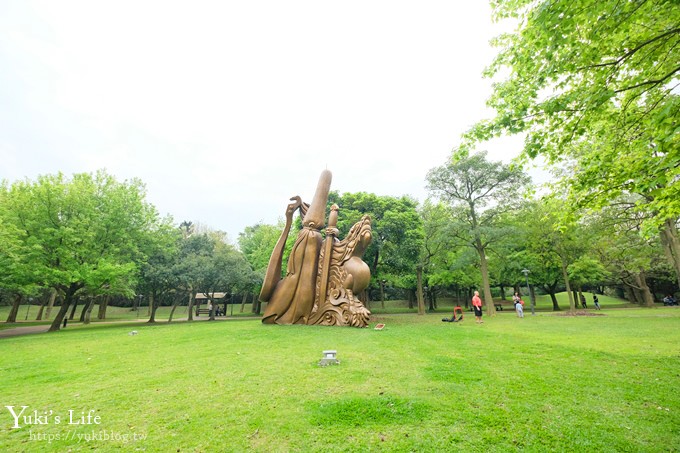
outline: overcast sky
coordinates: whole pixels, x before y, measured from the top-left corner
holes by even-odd
[[[274,223],[281,217],[290,196],[298,195],[310,202],[321,170],[328,168],[333,174],[332,190],[395,196],[410,195],[422,201],[426,198],[425,177],[428,170],[444,163],[464,131],[479,119],[490,116],[484,102],[490,93],[490,82],[480,76],[495,54],[488,41],[502,30],[491,22],[487,1],[281,1],[51,1],[1,0],[0,5],[0,179],[13,181],[61,171],[67,175],[104,169],[121,180],[138,177],[146,183],[148,200],[176,221],[191,220],[227,232],[233,242],[245,227],[259,222]],[[507,161],[518,154],[518,140],[488,146],[491,159]]]

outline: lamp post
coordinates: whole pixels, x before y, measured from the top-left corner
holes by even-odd
[[[533,294],[531,291],[529,286],[528,275],[531,272],[526,268],[521,271],[525,276],[527,289],[530,295],[531,301],[531,314],[535,316],[535,299]]]

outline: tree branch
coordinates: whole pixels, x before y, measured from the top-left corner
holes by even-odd
[[[680,70],[680,65],[679,65],[669,73],[662,77],[661,79],[645,81],[635,85],[617,90],[616,89],[615,93],[619,93],[634,89],[643,86],[652,84],[653,85],[657,85],[663,82],[667,79],[671,77]]]
[[[671,35],[675,34],[680,33],[680,28],[674,28],[662,34],[648,40],[640,44],[634,48],[627,52],[617,59],[611,62],[595,64],[596,65],[589,65],[577,68],[577,72],[578,71],[603,67],[611,66],[615,66],[619,64],[633,55],[643,48],[652,43]]]

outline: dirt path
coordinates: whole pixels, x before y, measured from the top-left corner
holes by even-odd
[[[0,339],[3,338],[24,335],[41,333],[45,333],[49,329],[49,325],[41,325],[37,326],[23,326],[0,330]]]

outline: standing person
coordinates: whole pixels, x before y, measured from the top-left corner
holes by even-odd
[[[482,301],[480,297],[479,298],[479,293],[478,291],[474,291],[474,295],[472,298],[472,304],[476,320],[476,323],[483,323],[482,318]]]
[[[517,315],[519,318],[523,318],[523,302],[517,292],[515,292],[513,296],[513,300],[515,308]]]
[[[596,310],[600,310],[601,309],[599,303],[599,301],[597,295],[593,294],[593,302],[596,309]]]

